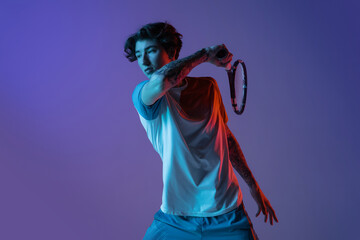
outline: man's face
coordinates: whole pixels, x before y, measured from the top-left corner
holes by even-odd
[[[148,39],[146,40],[138,40],[136,43],[135,50],[135,54],[137,58],[139,66],[146,76],[150,79],[150,78],[154,71],[158,70],[160,68],[173,60],[172,58],[170,59],[167,53],[164,49],[156,40]]]

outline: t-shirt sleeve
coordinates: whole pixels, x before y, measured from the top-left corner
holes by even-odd
[[[141,93],[143,86],[150,80],[147,80],[140,83],[136,86],[132,95],[132,100],[135,107],[137,111],[141,116],[147,120],[152,120],[158,117],[160,108],[160,104],[163,98],[164,97],[162,97],[156,101],[153,105],[149,106],[144,104],[141,99]]]

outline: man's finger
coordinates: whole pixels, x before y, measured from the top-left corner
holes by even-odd
[[[261,211],[260,207],[258,207],[258,212],[256,213],[256,217],[258,217]]]
[[[278,220],[276,216],[275,212],[273,212],[273,216],[276,222],[278,222]]]
[[[276,216],[275,212],[271,206],[268,206],[269,210],[269,211],[273,217],[276,222],[278,222],[278,220]]]
[[[267,213],[266,204],[265,206],[264,201],[262,201],[263,205],[262,206],[262,210],[263,214],[267,215],[268,211]]]
[[[261,209],[264,215],[266,212],[266,206],[264,201],[261,196],[259,196],[259,200],[261,208]]]
[[[232,60],[228,61],[222,64],[222,67],[228,68],[227,67],[231,68],[231,61]]]
[[[273,215],[276,222],[278,222],[278,220],[276,216],[275,212],[272,208]]]
[[[275,222],[273,221],[274,219],[277,223],[278,221],[276,217],[275,212],[273,210],[269,210],[271,219],[271,226],[272,224],[273,226],[272,222],[273,223]]]

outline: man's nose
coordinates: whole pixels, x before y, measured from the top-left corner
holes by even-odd
[[[142,65],[149,66],[150,64],[149,58],[148,57],[146,53],[145,53],[142,58]]]

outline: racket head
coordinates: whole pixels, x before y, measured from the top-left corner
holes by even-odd
[[[245,108],[247,95],[247,75],[245,63],[241,60],[239,59],[234,62],[234,63],[230,70],[227,71],[229,79],[230,89],[231,103],[235,113],[239,115],[243,113]]]

